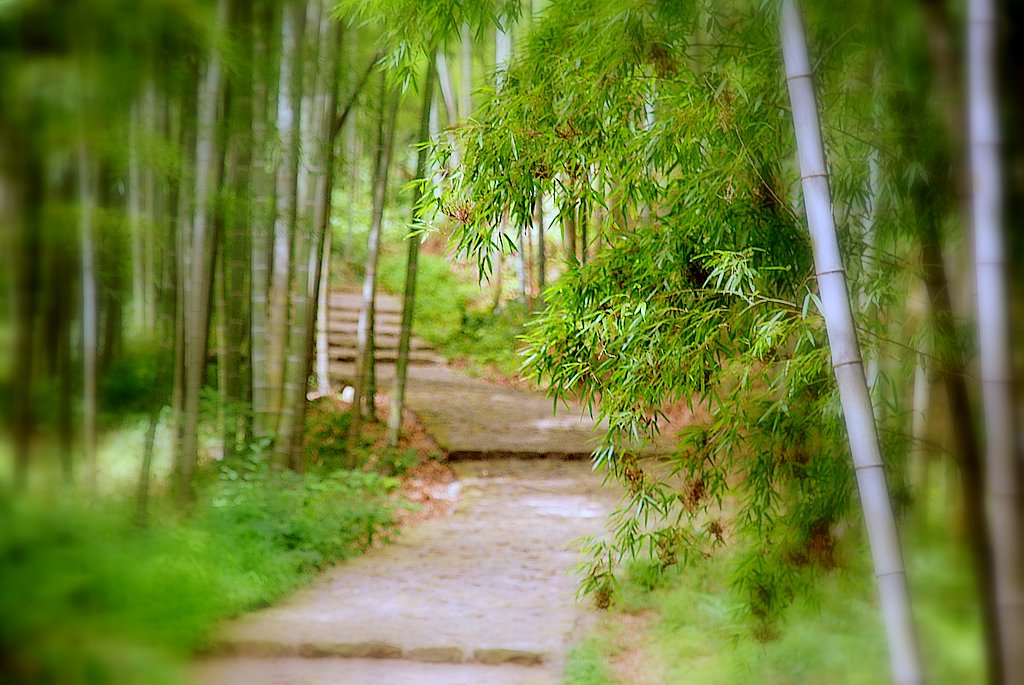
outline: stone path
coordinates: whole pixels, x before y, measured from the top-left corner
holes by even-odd
[[[617,499],[584,462],[506,459],[457,463],[457,505],[449,516],[428,521],[407,531],[398,542],[334,568],[309,587],[277,606],[230,623],[221,634],[218,654],[194,666],[197,685],[327,685],[416,684],[429,685],[554,685],[560,682],[564,654],[588,615],[586,609],[574,600],[578,579],[571,571],[580,558],[573,542],[585,535],[602,535],[606,515]]]
[[[495,384],[467,376],[458,369],[449,367],[424,341],[414,338],[408,377],[406,404],[450,460],[503,457],[588,459],[598,439],[596,421],[583,415],[582,408],[575,404],[559,407],[556,416],[551,400],[538,393]],[[337,384],[350,383],[354,373],[355,345],[355,324],[358,319],[359,295],[349,292],[336,292],[331,295],[331,373]],[[376,353],[379,392],[389,392],[394,373],[401,299],[390,295],[378,295],[376,329],[378,338]]]
[[[554,685],[560,682],[565,653],[588,613],[574,600],[579,578],[569,572],[581,558],[573,543],[583,536],[604,534],[606,515],[619,500],[591,470],[588,458],[597,438],[595,421],[582,417],[579,406],[560,408],[556,417],[550,400],[540,395],[471,378],[449,367],[424,341],[414,340],[406,404],[453,464],[459,478],[446,495],[458,500],[451,515],[410,528],[398,542],[343,564],[281,604],[224,626],[217,653],[194,666],[197,685]],[[353,378],[358,295],[339,291],[330,297],[331,372],[338,386]],[[380,296],[376,323],[379,390],[386,393],[393,375],[401,304],[397,297]]]

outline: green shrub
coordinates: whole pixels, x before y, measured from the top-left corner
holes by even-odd
[[[306,415],[306,429],[304,441],[305,464],[310,468],[324,470],[361,468],[366,462],[366,452],[359,451],[355,454],[350,454],[346,448],[347,433],[351,418],[348,412],[340,410],[335,399],[324,397],[308,403]]]
[[[611,685],[611,675],[602,655],[603,650],[601,645],[594,639],[587,639],[571,648],[566,659],[563,681],[564,685]]]
[[[524,333],[529,314],[524,306],[518,303],[509,303],[506,307],[495,312],[479,311],[468,312],[463,323],[460,335],[451,339],[442,349],[448,356],[466,358],[478,364],[495,366],[503,373],[510,375],[517,375],[522,360],[517,351],[519,337]]]
[[[462,334],[467,308],[479,290],[478,286],[459,277],[453,270],[445,258],[427,253],[421,253],[418,263],[417,278],[417,292],[413,328],[418,336],[436,345],[443,345]],[[382,255],[379,272],[379,283],[382,289],[398,294],[404,293],[406,261],[405,249],[401,251]]]
[[[169,510],[156,510],[151,518],[158,523],[143,531],[132,526],[128,507],[114,503],[101,507],[74,504],[39,506],[0,502],[0,683],[173,683],[177,660],[204,645],[217,621],[270,603],[302,584],[312,573],[394,534],[393,497],[398,481],[372,473],[337,471],[328,475],[271,473],[257,455],[223,470],[219,478],[203,490],[191,518],[183,520]]]
[[[172,374],[167,371],[167,354],[155,343],[138,343],[128,348],[106,368],[100,380],[99,391],[99,404],[106,414],[113,417],[126,415],[141,414],[149,411],[157,398],[169,397],[172,378]]]

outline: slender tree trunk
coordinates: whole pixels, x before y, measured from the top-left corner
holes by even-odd
[[[58,386],[59,394],[57,412],[57,432],[58,436],[60,464],[64,483],[68,486],[72,485],[74,480],[73,457],[73,434],[72,399],[73,387],[72,380],[73,368],[70,335],[69,327],[65,321],[65,328],[60,333],[57,350],[58,358]]]
[[[562,231],[564,258],[567,264],[570,265],[577,263],[577,255],[576,251],[577,235],[576,216],[577,206],[573,197],[567,197],[560,213],[559,213]]]
[[[407,262],[402,313],[394,382],[388,424],[387,443],[391,448],[398,445],[407,384],[410,343],[415,304],[418,259],[421,240],[419,234],[411,234],[406,238],[407,246]],[[436,61],[429,63],[423,89],[423,97],[418,140],[425,141],[432,139],[430,124],[433,100],[433,88],[436,75]],[[427,149],[420,146],[417,156],[416,179],[425,179],[427,172]],[[410,226],[415,223],[417,206],[421,196],[421,186],[416,184],[412,200]]]
[[[172,396],[172,403],[174,418],[174,430],[172,446],[174,486],[177,490],[183,468],[181,461],[185,410],[184,406],[185,388],[186,328],[185,319],[187,306],[186,295],[186,277],[189,258],[186,237],[189,231],[190,211],[193,187],[189,182],[191,155],[187,152],[194,144],[188,124],[191,108],[181,103],[176,135],[172,137],[180,140],[182,152],[182,167],[180,177],[176,180],[175,216],[172,225],[173,262],[174,312],[174,370]]]
[[[372,360],[375,353],[375,342],[373,336],[373,326],[377,267],[381,229],[398,101],[397,93],[389,93],[386,74],[381,79],[377,149],[375,155],[373,213],[368,240],[366,266],[362,291],[362,301],[357,330],[357,348],[353,403],[347,439],[347,445],[350,452],[357,448],[361,437],[362,409],[364,394],[369,402],[373,403]]]
[[[305,22],[305,3],[298,0],[286,0],[283,13],[281,60],[277,115],[277,131],[283,157],[277,166],[276,185],[276,214],[274,226],[268,321],[267,348],[268,409],[272,417],[272,426],[278,422],[283,405],[286,356],[288,348],[289,289],[293,266],[292,245],[296,222],[299,163],[299,141],[301,113],[302,74],[302,45]]]
[[[930,310],[937,338],[940,342],[935,348],[938,359],[936,370],[946,393],[957,465],[959,470],[965,520],[979,594],[982,599],[983,630],[990,684],[1002,683],[1002,662],[995,588],[993,580],[992,537],[984,507],[985,477],[967,381],[968,372],[960,344],[940,239],[938,221],[933,212],[934,203],[930,198],[917,198],[916,203],[923,218],[922,251],[923,274],[930,301]]]
[[[11,172],[11,206],[5,207],[3,192],[5,188],[0,187],[0,218],[12,221],[17,228],[2,235],[5,251],[9,257],[8,265],[11,281],[8,285],[10,294],[14,328],[14,352],[11,371],[13,398],[12,427],[15,488],[25,490],[28,484],[32,437],[35,429],[35,414],[33,398],[33,373],[37,344],[35,329],[39,273],[34,265],[38,263],[40,248],[40,220],[39,209],[42,205],[43,176],[38,164],[20,160],[12,165],[16,170]],[[6,152],[14,154],[9,145],[6,150],[0,150],[0,162]],[[24,177],[18,178],[20,170],[26,171]]]
[[[999,39],[996,27],[996,3],[991,0],[971,0],[968,4],[968,39],[969,145],[978,305],[978,326],[986,448],[985,452],[987,497],[991,524],[994,578],[1002,652],[1002,674],[1006,685],[1024,684],[1024,542],[1022,538],[1021,463],[1016,454],[1012,351],[1011,345],[1004,231],[999,110],[996,88],[995,53]]]
[[[786,74],[792,105],[806,212],[812,240],[818,284],[832,355],[832,361],[838,385],[859,487],[889,644],[893,679],[899,685],[924,683],[899,537],[886,483],[871,403],[866,384],[835,227],[807,45],[799,12],[793,0],[785,0],[782,6],[781,34]]]
[[[156,405],[150,411],[144,441],[144,446],[139,479],[136,492],[135,524],[142,529],[148,525],[149,498],[151,475],[156,434],[162,406]]]
[[[332,389],[330,378],[329,329],[329,316],[330,270],[333,237],[328,219],[328,225],[320,228],[323,232],[323,247],[319,265],[320,271],[318,290],[317,320],[316,331],[316,372],[317,392],[321,395],[327,395],[331,393]]]
[[[928,356],[924,350],[916,354],[914,379],[912,396],[911,427],[911,442],[910,461],[912,472],[911,480],[915,490],[918,494],[917,503],[918,514],[921,520],[927,522],[929,518],[927,494],[929,489],[930,455],[924,444],[927,437],[928,418],[931,395],[931,382],[927,360]]]
[[[473,39],[471,27],[468,23],[464,23],[461,28],[460,35],[461,40],[460,65],[460,74],[461,80],[459,114],[460,118],[467,119],[472,115],[473,109],[472,93],[474,81],[473,72]]]
[[[581,200],[577,207],[577,231],[580,243],[578,251],[581,265],[588,263],[589,243],[589,230],[590,218],[587,204],[585,200]]]
[[[81,142],[78,153],[79,195],[79,222],[81,247],[82,303],[83,381],[83,445],[85,457],[87,490],[96,493],[98,477],[97,450],[97,377],[98,355],[98,298],[95,267],[95,244],[93,218],[95,203],[95,191],[92,165],[84,142]]]
[[[143,287],[144,328],[152,333],[157,335],[158,307],[158,286],[160,277],[157,250],[157,217],[161,211],[166,211],[166,206],[161,206],[161,199],[158,195],[168,192],[166,188],[157,189],[155,164],[145,164],[142,175],[144,206],[143,218],[144,222],[144,235],[143,258],[146,266]],[[143,121],[150,123],[146,133],[153,135],[163,131],[166,124],[166,102],[158,104],[158,98],[154,83],[148,82],[143,100]]]
[[[251,422],[243,408],[251,405],[251,389],[249,349],[250,311],[251,296],[249,275],[251,254],[250,237],[254,220],[252,189],[253,161],[253,62],[250,58],[234,73],[229,86],[229,105],[226,116],[227,125],[225,186],[228,190],[224,220],[221,273],[223,307],[219,333],[224,337],[218,369],[221,373],[222,389],[224,457],[228,458],[238,456],[251,435]],[[247,36],[251,35],[253,22],[252,5],[249,0],[233,0],[234,25]]]
[[[303,71],[303,98],[301,124],[300,159],[297,180],[297,216],[293,243],[294,265],[291,298],[291,324],[284,387],[284,397],[275,449],[276,461],[296,470],[301,470],[301,436],[309,377],[311,331],[316,315],[316,296],[315,286],[320,260],[319,211],[318,202],[323,205],[318,189],[326,173],[324,166],[329,129],[325,125],[328,114],[326,101],[320,87],[326,87],[326,80],[319,66],[319,53],[322,47],[331,55],[329,23],[318,0],[313,0],[307,4],[305,35],[306,56]]]
[[[535,211],[535,222],[537,237],[537,249],[536,266],[538,295],[538,299],[543,298],[543,292],[546,286],[546,230],[543,203],[544,205],[544,198],[542,192],[538,192]]]
[[[198,431],[200,396],[205,374],[211,304],[211,287],[215,239],[214,203],[220,183],[221,158],[217,149],[217,111],[221,96],[221,58],[215,48],[211,53],[202,81],[198,104],[198,119],[196,132],[194,211],[185,249],[185,272],[181,275],[185,284],[184,343],[184,381],[183,409],[177,495],[179,506],[186,509],[194,498],[193,479],[198,460]],[[227,26],[229,0],[218,0],[217,19],[219,30]]]
[[[132,298],[132,329],[136,335],[144,330],[146,321],[145,298],[146,265],[142,216],[142,177],[139,156],[139,129],[141,125],[141,103],[135,103],[129,116],[128,153],[128,168],[126,188],[127,198],[127,214],[131,244]]]
[[[270,47],[271,36],[276,35],[278,19],[282,13],[269,4],[257,13],[253,22],[253,120],[252,125],[255,158],[252,169],[253,219],[250,249],[250,289],[251,303],[250,326],[250,354],[253,436],[259,440],[269,437],[273,428],[268,370],[268,300],[271,247],[276,202],[273,165],[275,157],[270,132],[270,121],[276,110],[276,90],[273,86],[274,61]]]
[[[339,99],[339,76],[342,68],[343,42],[351,37],[343,33],[339,24],[333,31],[333,55],[326,81],[328,87],[326,110],[329,118],[324,121],[331,126],[324,142],[323,174],[318,185],[318,211],[315,221],[320,239],[318,273],[316,281],[317,306],[316,353],[316,366],[318,389],[321,394],[329,394],[332,389],[330,377],[329,326],[330,273],[333,242],[331,219],[333,204],[333,195],[337,163],[338,137],[351,111],[351,106],[366,80],[367,71],[356,86],[343,113],[338,113]]]
[[[436,56],[436,67],[440,84],[440,89],[445,107],[448,127],[453,125],[459,120],[459,114],[456,100],[454,84],[449,66],[445,49],[443,47],[438,49]]]

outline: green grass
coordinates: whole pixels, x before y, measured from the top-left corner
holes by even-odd
[[[663,586],[650,589],[648,566],[638,562],[628,569],[621,584],[621,606],[612,610],[602,622],[613,625],[619,612],[654,611],[657,617],[651,627],[652,648],[667,667],[667,681],[699,685],[722,685],[756,683],[760,685],[797,685],[823,683],[866,685],[889,681],[888,656],[866,548],[849,549],[850,565],[844,569],[810,575],[808,590],[783,612],[772,639],[758,639],[731,588],[727,559],[713,559],[670,575]],[[929,682],[948,685],[985,682],[979,613],[965,551],[947,538],[917,535],[907,545],[908,570]],[[604,658],[615,652],[616,644],[605,643]],[[613,631],[598,629],[597,635],[610,635]],[[585,662],[594,660],[587,650]]]
[[[470,277],[456,273],[444,257],[423,252],[419,257],[414,333],[436,346],[446,357],[467,363],[470,373],[484,373],[489,367],[509,376],[516,376],[522,360],[517,352],[518,338],[523,332],[528,316],[525,307],[514,302],[495,312],[487,311],[485,302],[490,296]],[[387,291],[400,294],[404,289],[406,255],[404,251],[382,254],[379,273],[379,284]]]
[[[564,685],[611,685],[612,681],[608,667],[605,663],[603,656],[606,647],[598,639],[591,637],[574,646],[567,654],[563,680]]]
[[[149,528],[133,526],[129,503],[110,498],[100,503],[73,500],[53,502],[0,499],[0,625],[0,683],[173,683],[180,677],[182,660],[207,645],[213,628],[221,620],[271,603],[304,583],[317,571],[366,548],[375,540],[393,533],[391,493],[398,481],[371,473],[342,471],[325,474],[275,474],[252,464],[221,471],[203,490],[192,517],[182,519],[160,500],[155,501]]]

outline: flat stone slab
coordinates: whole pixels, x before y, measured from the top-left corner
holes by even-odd
[[[199,663],[193,669],[193,676],[199,684],[264,685],[558,685],[562,678],[548,670],[514,665],[491,666],[475,664],[442,664],[392,660],[339,659],[335,658],[309,659],[296,658],[268,659],[247,657],[243,658],[212,658]]]
[[[585,415],[578,404],[559,405],[557,413],[551,400],[539,392],[526,391],[468,377],[456,369],[440,366],[410,367],[406,403],[441,449],[453,460],[502,457],[588,459],[601,436],[597,422]]]
[[[218,637],[218,654],[242,656],[241,664],[260,656],[268,662],[299,657],[367,657],[433,664],[441,662],[507,667],[529,667],[553,677],[560,673],[564,653],[587,612],[574,600],[579,578],[569,571],[580,559],[574,543],[583,536],[604,534],[606,515],[619,499],[614,492],[600,487],[601,477],[581,462],[506,459],[455,463],[461,489],[455,510],[445,518],[431,520],[407,531],[396,543],[370,552],[325,573],[317,582],[276,606],[226,624]],[[213,675],[199,679],[203,685],[243,681],[222,680]],[[426,683],[459,682],[463,680],[422,680]],[[315,682],[363,682],[358,680],[310,681]],[[534,682],[525,679],[493,682]],[[381,683],[398,682],[382,676]]]

